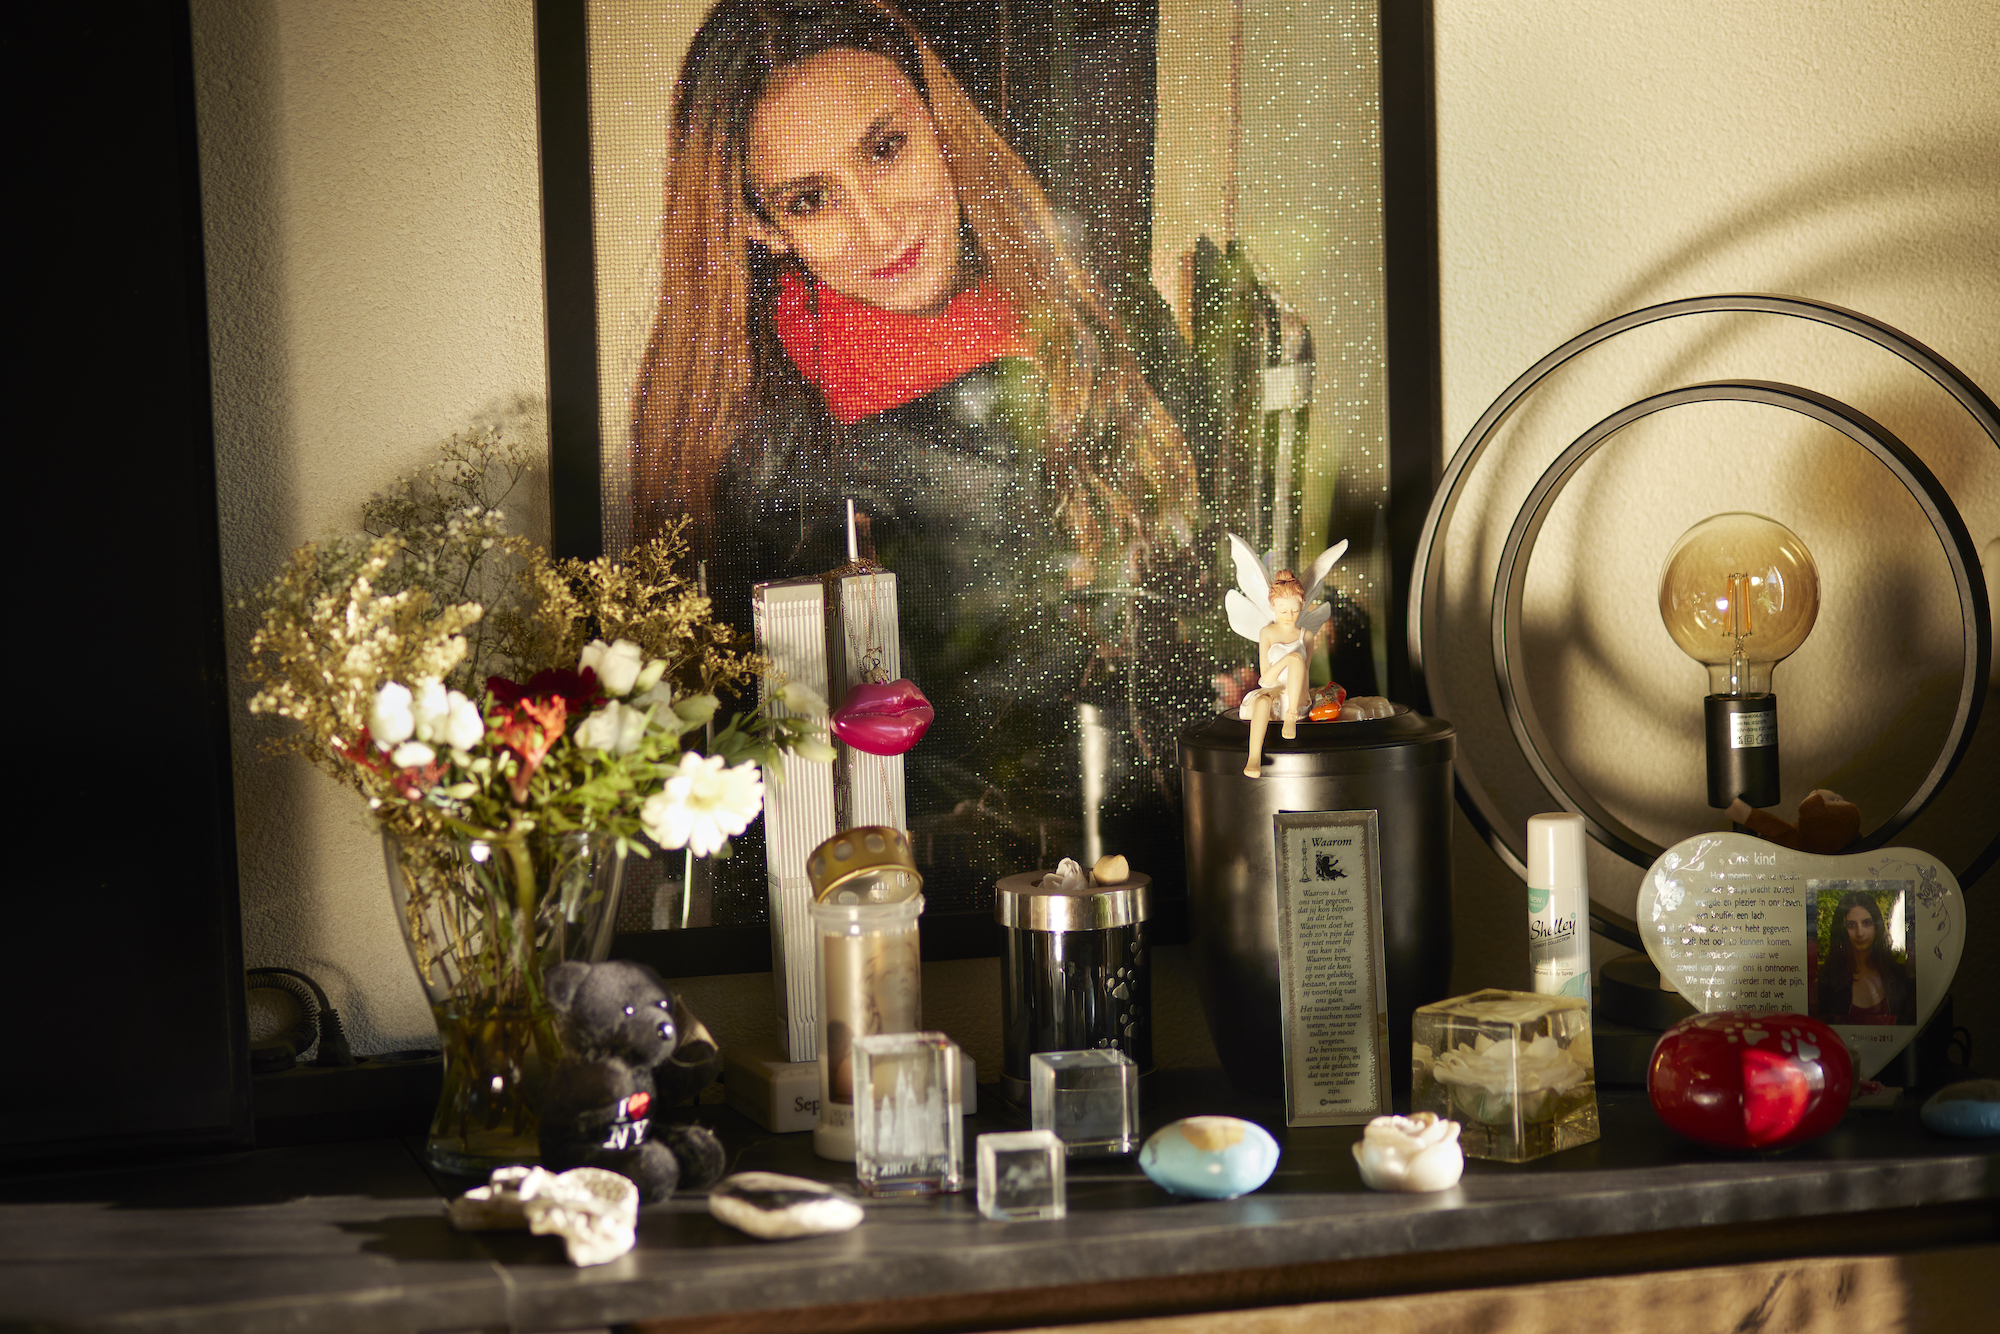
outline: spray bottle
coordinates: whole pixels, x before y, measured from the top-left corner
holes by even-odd
[[[1587,925],[1589,896],[1585,856],[1585,824],[1582,817],[1568,812],[1532,815],[1527,824],[1530,957],[1535,993],[1572,996],[1590,1003],[1590,957]]]

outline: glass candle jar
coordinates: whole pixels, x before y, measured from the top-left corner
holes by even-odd
[[[814,1149],[819,1156],[839,1161],[853,1161],[854,1039],[861,1036],[915,1031],[920,1028],[920,965],[918,923],[924,902],[920,895],[894,903],[814,903],[811,910],[818,945],[820,1114],[814,1130]]]

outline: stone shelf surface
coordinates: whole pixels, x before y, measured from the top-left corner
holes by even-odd
[[[1925,1136],[1912,1109],[1854,1112],[1823,1140],[1780,1154],[1720,1155],[1682,1142],[1662,1129],[1640,1093],[1601,1093],[1602,1140],[1522,1167],[1472,1161],[1459,1188],[1436,1196],[1383,1196],[1362,1188],[1350,1151],[1359,1127],[1285,1130],[1278,1105],[1229,1093],[1218,1072],[1177,1072],[1148,1091],[1147,1129],[1192,1112],[1231,1112],[1266,1124],[1284,1148],[1275,1177],[1259,1193],[1231,1202],[1179,1202],[1151,1185],[1131,1161],[1072,1162],[1066,1220],[1002,1225],[979,1218],[971,1192],[943,1199],[869,1203],[867,1221],[854,1233],[782,1243],[758,1243],[712,1220],[698,1195],[644,1211],[636,1251],[604,1267],[574,1270],[556,1238],[452,1232],[443,1199],[470,1183],[434,1178],[418,1164],[418,1144],[381,1140],[280,1149],[0,1181],[0,1327],[234,1333],[239,1331],[568,1330],[647,1320],[768,1311],[782,1329],[786,1310],[1113,1284],[1141,1284],[1240,1271],[1430,1255],[1903,1210],[1971,1209],[1988,1232],[2000,1190],[2000,1144]],[[700,1110],[726,1139],[734,1170],[767,1169],[851,1184],[851,1171],[813,1157],[807,1135],[768,1135],[720,1106]],[[966,1125],[969,1160],[975,1134],[1023,1124],[982,1089],[983,1112]]]

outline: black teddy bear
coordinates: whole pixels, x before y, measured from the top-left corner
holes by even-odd
[[[652,970],[635,962],[615,960],[593,964],[566,962],[545,974],[545,994],[554,1011],[566,1055],[551,1073],[541,1119],[540,1146],[543,1166],[554,1172],[587,1165],[616,1171],[637,1183],[643,1203],[658,1203],[679,1187],[704,1188],[722,1175],[727,1161],[714,1132],[695,1124],[666,1124],[663,1112],[697,1094],[717,1077],[721,1055],[708,1032]]]

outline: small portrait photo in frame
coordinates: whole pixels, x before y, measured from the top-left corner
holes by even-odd
[[[1812,1015],[1836,1026],[1915,1026],[1917,1010],[1914,882],[1902,880],[1809,880],[1807,910],[1811,946],[1809,988]]]

